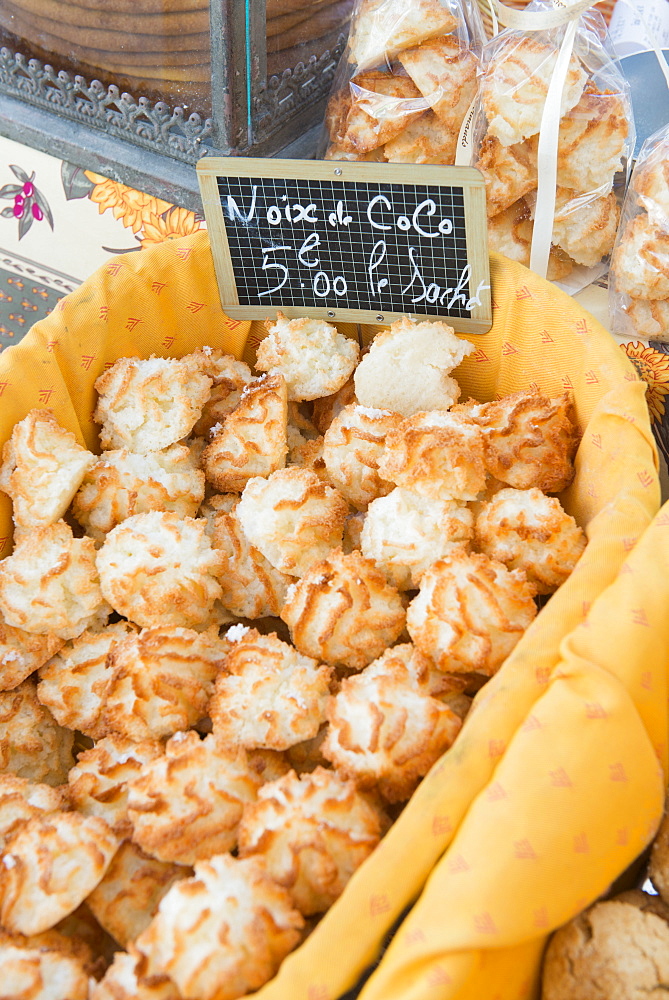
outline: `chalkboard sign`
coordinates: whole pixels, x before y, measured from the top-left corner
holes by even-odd
[[[310,161],[208,157],[200,161],[197,167],[223,309],[235,319],[263,318],[280,310],[291,319],[300,316],[366,323],[385,323],[407,314],[443,318],[461,332],[484,333],[492,326],[484,180],[473,168],[338,161]]]

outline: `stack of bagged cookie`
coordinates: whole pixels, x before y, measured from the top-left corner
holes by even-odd
[[[452,0],[361,0],[354,14],[346,58],[325,116],[329,143],[324,158],[419,163],[454,164],[461,125],[475,97],[471,163],[481,171],[486,181],[490,247],[529,266],[538,186],[538,144],[544,106],[562,40],[558,32],[506,30],[485,44],[481,26],[466,3]],[[582,16],[562,95],[557,151],[557,187],[548,276],[552,280],[564,279],[576,265],[594,266],[612,251],[620,217],[614,184],[633,148],[633,120],[629,90],[607,47],[605,23],[599,14],[591,11]]]
[[[585,536],[554,495],[570,483],[578,435],[569,398],[522,392],[490,403],[462,402],[452,371],[473,348],[442,322],[401,320],[377,336],[361,361],[357,345],[324,322],[278,316],[258,350],[257,377],[241,362],[207,347],[179,360],[120,358],[97,381],[101,455],[90,454],[44,410],[33,410],[17,424],[3,452],[0,485],[13,501],[15,548],[0,565],[0,838],[0,966],[6,995],[58,1000],[145,998],[231,1000],[261,987],[339,895],[433,763],[455,741],[473,694],[502,664],[536,614],[535,595],[552,593],[570,573],[585,548]]]
[[[627,85],[603,51],[597,59],[597,24],[588,25],[586,20],[600,17],[591,11],[583,20],[582,44],[577,43],[569,64],[561,101],[557,151],[557,187],[548,278],[556,281],[568,275],[575,264],[594,266],[613,249],[619,220],[619,209],[613,185],[633,144],[633,121]],[[485,46],[483,57],[484,68],[480,83],[480,99],[485,123],[476,164],[486,180],[490,247],[525,265],[529,264],[538,185],[537,163],[539,136],[546,96],[559,52],[559,41],[546,32],[530,35],[508,30]]]
[[[611,264],[611,312],[614,332],[626,334],[630,333],[661,342],[669,342],[669,175],[667,167],[669,140],[667,129],[663,128],[649,138],[641,149],[632,177],[623,209],[623,222]]]
[[[369,160],[396,162],[453,164],[461,122],[476,92],[477,57],[462,5],[435,0],[362,0],[354,19],[347,55],[348,64],[356,69],[346,86],[338,86],[328,106],[326,117],[330,145],[325,155],[327,159]]]

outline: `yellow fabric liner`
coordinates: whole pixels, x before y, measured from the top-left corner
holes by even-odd
[[[607,332],[572,300],[523,267],[494,254],[491,258],[494,326],[488,335],[468,337],[477,349],[456,372],[464,395],[486,400],[535,385],[548,394],[571,389],[583,434],[575,481],[562,500],[588,533],[589,545],[575,573],[544,608],[498,674],[481,691],[454,747],[434,766],[380,846],[354,876],[346,891],[302,946],[285,960],[276,978],[253,996],[259,1000],[336,1000],[377,956],[386,934],[407,907],[417,900],[361,994],[363,1000],[513,1000],[536,995],[540,960],[547,934],[600,895],[648,843],[662,815],[668,744],[666,651],[669,646],[666,569],[669,564],[669,513],[664,512],[649,526],[659,506],[657,459],[641,380]],[[250,357],[263,333],[263,324],[231,321],[221,311],[206,231],[110,261],[0,359],[0,440],[33,407],[47,407],[90,448],[97,449],[94,380],[119,356],[182,356],[204,343]],[[3,556],[12,548],[9,501],[0,497],[0,541]]]

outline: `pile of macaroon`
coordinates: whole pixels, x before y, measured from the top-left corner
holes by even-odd
[[[455,741],[475,691],[498,670],[537,613],[536,595],[549,595],[566,579],[585,548],[585,534],[554,496],[570,484],[579,436],[568,394],[550,399],[533,390],[490,402],[464,401],[451,373],[474,348],[442,322],[401,320],[379,333],[360,360],[358,344],[319,319],[288,320],[279,313],[258,350],[255,376],[247,365],[210,346],[181,358],[119,358],[96,381],[101,454],[90,452],[46,410],[33,410],[17,424],[1,455],[0,487],[12,500],[16,545],[0,565],[0,969],[4,994],[53,1000],[142,998],[231,1000],[259,988],[338,897],[435,761]]]

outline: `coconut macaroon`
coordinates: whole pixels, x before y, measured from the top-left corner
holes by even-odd
[[[612,256],[611,267],[614,274],[617,291],[627,294],[634,298],[650,300],[669,299],[669,233],[643,212],[629,221]]]
[[[312,403],[312,422],[318,432],[322,435],[326,432],[332,421],[346,406],[356,401],[354,380],[351,376],[338,392],[316,400]]]
[[[414,48],[399,53],[399,61],[430,105],[431,109],[442,122],[457,135],[458,131],[476,91],[477,59],[474,53],[462,44],[457,35],[453,34],[427,41]]]
[[[359,349],[355,341],[339,333],[335,327],[323,321],[304,317],[290,320],[279,311],[275,321],[266,320],[267,336],[259,343],[255,368],[271,375],[280,373],[286,380],[289,400],[310,400],[333,394],[341,388],[352,373],[358,361]]]
[[[134,948],[130,947],[128,952],[116,951],[113,961],[100,981],[91,987],[90,1000],[181,1000],[181,995],[169,977],[163,975],[146,977],[143,973],[147,961]]]
[[[116,644],[110,655],[110,665],[114,673],[108,690],[104,718],[109,729],[136,741],[148,738],[162,739],[194,725],[206,714],[207,704],[213,690],[213,683],[223,663],[229,645],[218,637],[218,630],[215,626],[203,632],[172,626],[142,629]]]
[[[307,916],[325,911],[340,896],[353,873],[379,842],[381,831],[380,815],[357,790],[354,783],[344,779],[334,772],[318,766],[313,772],[298,777],[293,771],[261,788],[256,802],[245,807],[239,830],[239,857],[259,854],[264,860],[267,872],[275,881],[289,890],[299,911]]]
[[[458,134],[458,128],[453,128],[446,124],[431,111],[427,110],[418,120],[414,121],[394,138],[383,146],[384,157],[388,162],[411,163],[438,163],[446,165],[454,165]]]
[[[196,467],[190,449],[178,443],[160,452],[134,453],[124,449],[105,452],[87,472],[73,502],[72,512],[89,535],[98,541],[103,541],[106,534],[129,516],[150,511],[173,511],[182,517],[195,515],[204,496],[205,482],[204,472]]]
[[[380,475],[398,486],[434,500],[474,500],[485,486],[484,443],[480,428],[466,414],[434,410],[416,413],[401,422],[399,426],[388,433],[385,448],[378,465]]]
[[[505,146],[494,136],[486,134],[482,140],[476,165],[483,175],[486,185],[486,200],[488,217],[494,217],[506,210],[537,186],[536,149],[531,141]]]
[[[314,562],[322,558],[333,548],[341,543],[345,518],[349,511],[348,504],[336,489],[320,480],[316,474],[306,469],[292,467],[275,472],[266,479],[258,477],[251,480],[244,490],[236,514],[247,538],[277,570],[291,576],[302,576]]]
[[[177,733],[167,742],[164,754],[142,768],[142,772],[132,780],[129,787],[128,808],[133,827],[132,840],[144,851],[161,861],[188,865],[234,849],[237,844],[237,830],[245,804],[254,801],[262,779],[250,765],[243,747],[219,740],[213,733],[201,740],[195,731]]]
[[[316,564],[290,590],[281,615],[290,628],[292,641],[300,652],[330,664],[360,670],[381,654],[384,649],[395,642],[405,627],[405,610],[397,589],[388,584],[382,570],[355,550],[346,555],[339,548],[332,551],[326,559]]]
[[[611,192],[602,197],[580,196],[567,189],[558,188],[557,193],[552,238],[552,242],[557,245],[578,263],[587,266],[593,266],[612,250],[617,232],[620,212],[615,193]],[[534,212],[534,197],[530,202]]]
[[[250,749],[257,748],[282,750],[315,736],[326,717],[331,671],[329,667],[318,663],[316,658],[302,654],[274,634],[261,635],[254,628],[243,631],[234,625],[228,635],[237,630],[225,663],[225,671],[218,676],[214,695],[209,705],[214,734],[224,742]]]
[[[130,841],[124,841],[114,856],[102,879],[87,898],[86,902],[98,923],[123,947],[127,948],[147,927],[155,915],[160,901],[174,883],[193,874],[189,867],[162,862],[146,854],[135,844]]]
[[[630,129],[628,118],[621,94],[600,90],[589,80],[578,103],[561,121],[558,142],[557,181],[559,186],[579,192],[598,191],[604,196],[611,189],[615,173],[622,169],[622,160]]]
[[[429,694],[427,680],[419,681],[418,675],[407,668],[403,657],[382,656],[359,674],[343,680],[338,694],[332,699],[328,713],[329,727],[322,748],[323,754],[341,773],[354,780],[361,789],[377,789],[388,802],[405,801],[436,760],[452,743],[461,727],[461,719],[446,705]]]
[[[363,406],[393,411],[407,417],[419,411],[434,409],[449,409],[460,396],[459,385],[448,375],[475,348],[468,341],[459,339],[450,326],[440,321],[415,321],[408,317],[402,317],[385,330],[378,332],[354,373],[356,398]]]
[[[66,809],[68,804],[61,788],[55,788],[45,784],[32,782],[11,773],[2,773],[0,777],[0,849],[30,818]]]
[[[14,523],[21,528],[47,527],[62,518],[87,471],[95,462],[95,456],[80,445],[73,434],[60,426],[50,410],[32,409],[24,419],[15,424],[10,438],[3,447],[0,469],[0,489],[12,499]]]
[[[631,299],[621,307],[628,316],[636,332],[640,335],[654,341],[665,343],[669,342],[669,301],[659,299],[653,300]]]
[[[278,615],[284,602],[286,590],[292,578],[276,569],[248,539],[244,532],[235,511],[229,513],[219,512],[213,519],[211,535],[212,546],[220,556],[220,569],[217,577],[222,589],[221,602],[231,613],[239,617],[253,619]]]
[[[16,775],[34,782],[42,782],[56,787],[67,781],[67,775],[74,762],[72,753],[74,733],[58,724],[46,707],[40,704],[37,695],[35,679],[28,678],[12,691],[0,693],[0,773],[11,772]]]
[[[151,512],[130,516],[108,534],[96,558],[102,592],[115,611],[141,626],[161,625],[190,627],[205,624],[210,616],[215,602],[221,595],[221,588],[216,579],[220,563],[219,555],[211,548],[205,521],[189,517],[181,519],[173,512]],[[2,564],[0,564],[0,606],[2,602]]]
[[[571,482],[574,475],[573,459],[580,439],[572,397],[568,391],[551,398],[534,390],[517,392],[485,404],[470,402],[458,408],[482,429],[485,460],[487,471],[497,479],[517,489],[537,488],[545,492],[562,492]]]
[[[189,435],[207,400],[213,379],[204,373],[202,357],[195,355],[188,355],[179,360],[153,356],[145,361],[135,357],[121,357],[96,380],[95,389],[100,393],[93,420],[101,424],[100,438],[102,449],[126,449],[135,452],[161,451]]]
[[[89,1000],[89,975],[82,962],[73,955],[45,948],[40,943],[33,947],[15,943],[13,938],[0,939],[0,976],[2,996],[16,1000]]]
[[[529,267],[533,229],[532,211],[526,200],[521,198],[506,209],[498,213],[488,221],[488,235],[489,247],[522,264]],[[561,280],[572,271],[574,262],[559,246],[550,246],[547,274],[548,280],[555,281]]]
[[[378,473],[378,461],[383,451],[386,437],[389,431],[398,427],[401,422],[401,415],[385,410],[377,410],[354,403],[347,406],[335,417],[324,435],[323,444],[323,458],[329,479],[349,503],[361,510],[366,510],[371,500],[390,492],[392,484],[381,479]]]
[[[50,659],[64,645],[64,640],[52,634],[34,634],[8,625],[0,620],[0,691],[8,691],[15,688]]]
[[[77,730],[95,740],[107,735],[108,728],[103,718],[103,711],[113,671],[108,659],[110,651],[117,642],[136,630],[136,626],[123,620],[105,626],[98,631],[86,631],[75,639],[69,641],[47,662],[39,668],[37,695],[41,703],[47,706],[59,724],[70,729]]]
[[[508,570],[504,565],[481,554],[454,552],[431,566],[422,576],[419,592],[407,609],[407,627],[412,640],[421,651],[431,658],[439,669],[450,672],[471,672],[492,676],[506,659],[536,615],[537,609],[533,599],[536,590],[527,580],[522,570]]]
[[[362,68],[384,62],[405,49],[419,45],[427,40],[453,31],[457,26],[457,20],[449,8],[438,0],[362,0],[355,19],[349,43],[350,51],[349,60]]]
[[[131,836],[133,825],[128,816],[128,783],[142,773],[144,767],[163,756],[163,746],[159,741],[147,739],[136,743],[115,733],[100,740],[91,748],[80,753],[76,764],[69,773],[68,780],[70,798],[75,809],[84,815],[98,816],[104,819],[120,839]]]
[[[405,489],[395,488],[389,495],[376,499],[370,504],[362,527],[360,543],[363,556],[372,560],[382,569],[391,583],[400,590],[417,589],[422,575],[430,565],[450,552],[455,547],[468,547],[473,534],[473,514],[465,505],[456,501],[431,499]]]
[[[260,858],[254,857],[238,860],[230,855],[220,855],[196,865],[194,877],[176,883],[161,901],[157,915],[135,944],[138,950],[148,958],[148,974],[165,973],[176,984],[181,994],[194,1000],[232,1000],[258,989],[274,975],[286,954],[299,942],[304,918],[294,909],[288,892],[269,877]]]
[[[380,71],[370,71],[354,75],[347,88],[339,91],[331,97],[326,110],[326,124],[331,140],[337,148],[337,155],[354,153],[357,160],[393,139],[426,111],[426,102],[408,76]]]
[[[212,426],[224,420],[236,407],[240,401],[243,390],[253,378],[250,368],[247,364],[223,353],[220,349],[205,347],[195,352],[193,356],[201,357],[205,374],[212,378],[213,382],[208,399],[205,403],[200,417],[193,427],[193,435],[207,437]]]
[[[282,374],[260,377],[247,384],[234,411],[220,424],[215,424],[210,431],[210,442],[202,452],[202,463],[207,480],[220,492],[241,492],[249,480],[255,476],[266,476],[285,466],[287,450],[287,386]]]
[[[481,80],[481,93],[484,111],[488,120],[488,131],[507,147],[539,132],[546,97],[559,52],[559,46],[546,44],[530,37],[515,33],[498,46]],[[574,53],[570,60],[561,99],[560,110],[561,117],[571,110],[581,98],[588,77]]]
[[[73,638],[95,624],[101,624],[107,617],[111,609],[103,597],[95,562],[95,546],[91,538],[75,538],[71,528],[62,520],[46,527],[34,529],[17,541],[13,553],[0,562],[0,609],[8,625],[38,634],[53,634],[63,639]]]
[[[666,224],[666,219],[669,215],[669,173],[667,159],[669,144],[666,139],[656,143],[642,163],[636,166],[631,183],[631,187],[636,194],[639,205],[645,209],[653,223],[661,226]]]
[[[483,553],[513,569],[519,568],[524,571],[528,580],[535,586],[537,593],[552,593],[563,583],[574,569],[586,546],[586,536],[573,518],[565,512],[557,498],[547,497],[538,489],[519,490],[501,489],[489,503],[483,505],[475,524],[476,545]]]
[[[37,934],[52,927],[78,907],[102,878],[118,846],[118,840],[106,823],[100,818],[65,812],[56,812],[28,820],[8,842],[0,859],[0,924],[11,933]]]

